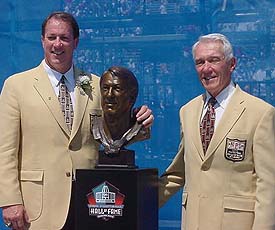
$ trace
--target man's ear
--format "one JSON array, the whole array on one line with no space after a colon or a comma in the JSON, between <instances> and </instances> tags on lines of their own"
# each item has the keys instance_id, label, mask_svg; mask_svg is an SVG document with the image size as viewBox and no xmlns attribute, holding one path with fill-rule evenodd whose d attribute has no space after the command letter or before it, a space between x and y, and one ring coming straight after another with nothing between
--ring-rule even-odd
<instances>
[{"instance_id":1,"label":"man's ear","mask_svg":"<svg viewBox=\"0 0 275 230\"><path fill-rule=\"evenodd\" d=\"M74 49L76 49L79 43L79 38L75 38L74 41Z\"/></svg>"},{"instance_id":2,"label":"man's ear","mask_svg":"<svg viewBox=\"0 0 275 230\"><path fill-rule=\"evenodd\" d=\"M44 39L45 39L41 34L41 40L42 46L44 49Z\"/></svg>"},{"instance_id":3,"label":"man's ear","mask_svg":"<svg viewBox=\"0 0 275 230\"><path fill-rule=\"evenodd\" d=\"M231 64L230 71L233 72L235 70L237 62L237 60L234 56L231 60Z\"/></svg>"}]
</instances>

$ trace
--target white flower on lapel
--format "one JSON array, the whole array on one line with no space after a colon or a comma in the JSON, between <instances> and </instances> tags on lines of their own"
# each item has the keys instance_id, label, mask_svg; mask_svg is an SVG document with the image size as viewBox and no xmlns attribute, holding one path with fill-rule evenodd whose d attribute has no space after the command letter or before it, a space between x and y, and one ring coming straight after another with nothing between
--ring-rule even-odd
<instances>
[{"instance_id":1,"label":"white flower on lapel","mask_svg":"<svg viewBox=\"0 0 275 230\"><path fill-rule=\"evenodd\" d=\"M80 88L80 92L83 94L90 92L92 89L91 84L92 80L91 82L91 77L86 75L80 75L76 83L78 85L76 86Z\"/></svg>"}]
</instances>

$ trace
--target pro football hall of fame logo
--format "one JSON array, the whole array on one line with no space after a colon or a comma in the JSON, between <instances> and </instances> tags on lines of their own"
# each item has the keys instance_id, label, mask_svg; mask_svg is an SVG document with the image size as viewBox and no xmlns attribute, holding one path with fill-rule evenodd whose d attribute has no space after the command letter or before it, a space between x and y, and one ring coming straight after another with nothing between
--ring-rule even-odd
<instances>
[{"instance_id":1,"label":"pro football hall of fame logo","mask_svg":"<svg viewBox=\"0 0 275 230\"><path fill-rule=\"evenodd\" d=\"M118 216L122 216L123 215L124 201L125 195L124 195L118 191L120 190L110 183L106 181L104 181L104 182L97 186L93 188L91 192L87 194L89 213L90 216L96 216L97 218L101 218L106 221L112 218L112 219Z\"/></svg>"}]
</instances>

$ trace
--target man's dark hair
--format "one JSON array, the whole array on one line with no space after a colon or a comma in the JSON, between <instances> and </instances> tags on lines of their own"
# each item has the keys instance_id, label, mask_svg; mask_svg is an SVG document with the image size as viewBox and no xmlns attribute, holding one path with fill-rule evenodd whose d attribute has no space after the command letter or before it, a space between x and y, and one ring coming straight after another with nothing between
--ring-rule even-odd
<instances>
[{"instance_id":1,"label":"man's dark hair","mask_svg":"<svg viewBox=\"0 0 275 230\"><path fill-rule=\"evenodd\" d=\"M73 32L74 39L77 38L79 38L79 27L77 22L74 17L70 14L66 12L62 12L57 11L59 12L54 12L52 13L43 21L42 26L41 34L44 38L45 34L45 28L47 24L47 23L51 18L60 19L65 22L66 22L71 25Z\"/></svg>"}]
</instances>

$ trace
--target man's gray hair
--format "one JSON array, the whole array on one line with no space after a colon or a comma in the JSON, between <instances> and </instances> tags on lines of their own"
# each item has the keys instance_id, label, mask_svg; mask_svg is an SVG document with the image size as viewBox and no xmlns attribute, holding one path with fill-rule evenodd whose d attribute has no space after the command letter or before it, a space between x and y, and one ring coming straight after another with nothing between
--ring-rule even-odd
<instances>
[{"instance_id":1,"label":"man's gray hair","mask_svg":"<svg viewBox=\"0 0 275 230\"><path fill-rule=\"evenodd\" d=\"M200 36L198 40L192 47L192 53L194 61L195 59L195 54L194 56L195 50L199 44L203 42L214 41L219 41L223 44L223 48L225 60L229 60L234 56L232 46L228 39L225 35L218 33L211 33L213 34L209 34L201 36Z\"/></svg>"}]
</instances>

